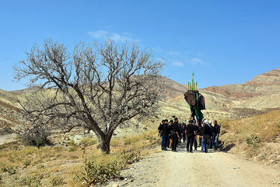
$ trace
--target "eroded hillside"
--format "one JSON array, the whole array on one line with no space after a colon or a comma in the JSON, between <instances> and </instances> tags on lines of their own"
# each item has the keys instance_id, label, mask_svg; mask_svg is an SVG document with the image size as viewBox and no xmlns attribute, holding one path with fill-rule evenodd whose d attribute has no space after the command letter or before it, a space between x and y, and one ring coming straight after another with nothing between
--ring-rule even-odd
<instances>
[{"instance_id":1,"label":"eroded hillside","mask_svg":"<svg viewBox=\"0 0 280 187\"><path fill-rule=\"evenodd\" d=\"M217 120L237 118L262 114L278 108L280 108L280 68L257 76L255 78L243 84L228 85L217 87L215 86L199 90L204 95L206 103L206 110L203 111L205 118L212 120L217 119ZM166 98L160 102L160 109L159 118L150 119L146 119L139 121L134 120L118 129L115 134L121 135L126 134L140 133L156 128L163 118L172 118L172 116L177 116L181 120L187 120L190 115L189 107L185 100L183 95L187 90L187 86L176 82L163 76L162 81L166 90L162 93ZM18 100L24 100L26 95L39 89L36 87L26 89L12 92L0 90L0 128L8 128L15 129L22 124L23 118L20 112L21 108L17 101Z\"/></svg>"}]
</instances>

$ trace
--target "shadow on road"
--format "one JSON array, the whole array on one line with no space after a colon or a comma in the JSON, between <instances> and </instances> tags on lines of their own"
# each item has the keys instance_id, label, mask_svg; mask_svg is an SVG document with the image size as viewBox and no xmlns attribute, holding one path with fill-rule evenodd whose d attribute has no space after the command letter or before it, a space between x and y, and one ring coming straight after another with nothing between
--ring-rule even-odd
<instances>
[{"instance_id":1,"label":"shadow on road","mask_svg":"<svg viewBox=\"0 0 280 187\"><path fill-rule=\"evenodd\" d=\"M188 153L186 149L186 146L187 142L183 143L179 143L177 146L177 152L175 153ZM202 147L198 146L196 151L193 146L193 153L203 153L205 152L201 152L201 148ZM215 152L214 149L208 149L208 153L213 153ZM172 150L168 148L168 151L170 151Z\"/></svg>"},{"instance_id":2,"label":"shadow on road","mask_svg":"<svg viewBox=\"0 0 280 187\"><path fill-rule=\"evenodd\" d=\"M233 142L232 144L230 144L226 146L225 147L222 143L220 150L221 148L221 151L226 152L230 151L235 145Z\"/></svg>"}]
</instances>

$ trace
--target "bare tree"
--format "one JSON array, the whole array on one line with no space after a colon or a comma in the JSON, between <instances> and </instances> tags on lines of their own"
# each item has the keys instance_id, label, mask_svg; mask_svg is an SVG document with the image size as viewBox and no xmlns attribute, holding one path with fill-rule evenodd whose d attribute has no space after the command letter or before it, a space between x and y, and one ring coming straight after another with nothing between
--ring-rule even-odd
<instances>
[{"instance_id":1,"label":"bare tree","mask_svg":"<svg viewBox=\"0 0 280 187\"><path fill-rule=\"evenodd\" d=\"M114 130L121 124L126 122L135 117L140 117L153 115L158 108L157 103L160 97L160 92L159 75L164 63L160 60L154 60L151 51L141 50L135 45L130 46L127 44L119 47L111 40L109 39L103 44L94 43L93 45L78 44L71 55L63 44L50 40L44 41L42 48L36 45L26 54L26 59L18 63L15 67L16 74L15 78L19 80L28 78L29 86L40 85L40 91L30 95L26 102L22 103L25 113L33 117L34 123L38 120L44 125L53 124L64 125L64 128L81 125L95 133L100 141L100 146L103 152L110 153L110 143Z\"/></svg>"}]
</instances>

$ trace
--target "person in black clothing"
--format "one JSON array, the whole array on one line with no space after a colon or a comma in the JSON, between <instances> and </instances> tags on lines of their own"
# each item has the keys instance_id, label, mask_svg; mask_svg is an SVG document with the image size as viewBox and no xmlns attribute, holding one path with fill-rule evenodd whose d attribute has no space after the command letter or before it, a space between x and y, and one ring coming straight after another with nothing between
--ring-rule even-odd
<instances>
[{"instance_id":1,"label":"person in black clothing","mask_svg":"<svg viewBox=\"0 0 280 187\"><path fill-rule=\"evenodd\" d=\"M185 143L186 139L185 128L186 130L186 123L183 123L182 128L183 126L183 134L182 132L183 143Z\"/></svg>"},{"instance_id":2,"label":"person in black clothing","mask_svg":"<svg viewBox=\"0 0 280 187\"><path fill-rule=\"evenodd\" d=\"M172 147L172 151L176 152L177 151L176 149L178 142L179 134L178 130L179 132L178 122L178 118L175 118L175 122L171 125L171 133Z\"/></svg>"},{"instance_id":3,"label":"person in black clothing","mask_svg":"<svg viewBox=\"0 0 280 187\"><path fill-rule=\"evenodd\" d=\"M171 132L173 121L171 119L171 121L166 123L168 123L168 134L167 147L170 148L171 148L171 142L172 144L171 136Z\"/></svg>"},{"instance_id":4,"label":"person in black clothing","mask_svg":"<svg viewBox=\"0 0 280 187\"><path fill-rule=\"evenodd\" d=\"M199 137L199 141L201 148L201 152L203 152L204 148L203 134L203 130L204 122L199 128L199 132L198 130L197 134Z\"/></svg>"},{"instance_id":5,"label":"person in black clothing","mask_svg":"<svg viewBox=\"0 0 280 187\"><path fill-rule=\"evenodd\" d=\"M183 138L183 133L184 129L183 128L183 124L181 123L179 123L179 142L178 140L179 144L180 144Z\"/></svg>"},{"instance_id":6,"label":"person in black clothing","mask_svg":"<svg viewBox=\"0 0 280 187\"><path fill-rule=\"evenodd\" d=\"M169 132L168 125L168 120L163 120L161 125L160 125L158 129L160 132L162 137L161 148L163 150L167 150L166 146L167 148L168 136Z\"/></svg>"},{"instance_id":7,"label":"person in black clothing","mask_svg":"<svg viewBox=\"0 0 280 187\"><path fill-rule=\"evenodd\" d=\"M206 153L208 152L208 148L210 141L210 136L211 138L213 131L212 133L212 128L211 128L209 123L207 119L206 121L205 119L204 124L202 131L204 144L205 152Z\"/></svg>"},{"instance_id":8,"label":"person in black clothing","mask_svg":"<svg viewBox=\"0 0 280 187\"><path fill-rule=\"evenodd\" d=\"M212 143L213 135L213 127L211 122L209 122L209 125L212 131L212 132L209 143L209 149L212 149L213 147L213 141Z\"/></svg>"},{"instance_id":9,"label":"person in black clothing","mask_svg":"<svg viewBox=\"0 0 280 187\"><path fill-rule=\"evenodd\" d=\"M192 153L193 152L192 147L193 149L193 144L196 133L195 128L193 121L194 120L190 120L188 125L186 126L185 133L187 136L187 152L191 151L190 152Z\"/></svg>"},{"instance_id":10,"label":"person in black clothing","mask_svg":"<svg viewBox=\"0 0 280 187\"><path fill-rule=\"evenodd\" d=\"M162 120L162 121L158 128L158 132L160 137L162 136L162 133L160 129L162 125L164 122L164 120Z\"/></svg>"},{"instance_id":11,"label":"person in black clothing","mask_svg":"<svg viewBox=\"0 0 280 187\"><path fill-rule=\"evenodd\" d=\"M197 140L197 136L199 133L199 128L195 123L194 125L194 130L196 133L195 132L194 142L194 146L196 152L197 150L198 144Z\"/></svg>"},{"instance_id":12,"label":"person in black clothing","mask_svg":"<svg viewBox=\"0 0 280 187\"><path fill-rule=\"evenodd\" d=\"M220 126L218 125L216 120L214 120L213 134L213 138L212 141L214 146L214 150L217 150L218 148L218 142L220 131Z\"/></svg>"}]
</instances>

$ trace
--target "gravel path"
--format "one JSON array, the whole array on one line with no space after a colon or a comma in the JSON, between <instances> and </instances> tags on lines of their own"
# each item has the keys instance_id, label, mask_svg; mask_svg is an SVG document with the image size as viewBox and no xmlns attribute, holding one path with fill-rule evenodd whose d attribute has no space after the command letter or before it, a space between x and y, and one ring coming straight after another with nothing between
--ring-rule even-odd
<instances>
[{"instance_id":1,"label":"gravel path","mask_svg":"<svg viewBox=\"0 0 280 187\"><path fill-rule=\"evenodd\" d=\"M248 161L231 154L222 152L214 152L210 150L208 154L199 152L189 153L186 152L184 146L186 145L180 145L177 152L166 151L154 154L150 157L146 158L139 162L132 165L128 169L124 170L121 174L125 179L121 181L113 181L107 185L110 186L148 186L171 187L204 186L226 186L241 187L246 186L250 187L265 186L280 186L280 173L279 169L274 168L262 165L252 161Z\"/></svg>"}]
</instances>

